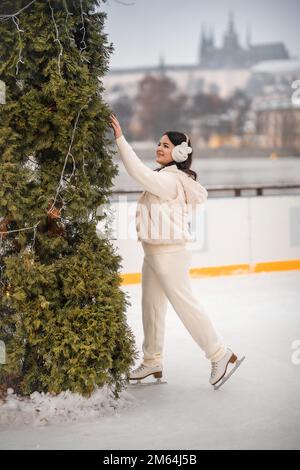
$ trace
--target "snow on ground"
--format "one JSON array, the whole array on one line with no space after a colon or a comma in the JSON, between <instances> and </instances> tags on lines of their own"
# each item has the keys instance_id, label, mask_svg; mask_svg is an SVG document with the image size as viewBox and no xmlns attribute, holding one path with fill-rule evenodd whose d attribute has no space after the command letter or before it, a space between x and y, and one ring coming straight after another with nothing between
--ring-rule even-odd
<instances>
[{"instance_id":1,"label":"snow on ground","mask_svg":"<svg viewBox=\"0 0 300 470\"><path fill-rule=\"evenodd\" d=\"M115 400L109 387L106 386L101 389L96 390L90 398L83 397L79 394L73 393L69 391L63 392L56 396L49 394L34 392L28 397L21 397L14 394L12 389L7 390L9 391L4 403L0 403L0 430L2 425L35 425L39 426L92 419L96 419L108 415L115 414L119 410L131 405L134 399L128 392L123 391L118 401Z\"/></svg>"},{"instance_id":2,"label":"snow on ground","mask_svg":"<svg viewBox=\"0 0 300 470\"><path fill-rule=\"evenodd\" d=\"M290 271L192 279L192 288L226 342L239 356L245 354L246 359L238 370L220 390L215 391L209 384L210 366L204 355L182 324L170 304L166 322L164 377L168 383L163 385L129 389L122 394L116 409L108 394L100 390L88 402L67 394L61 396L54 400L34 394L35 406L44 405L42 413L45 419L38 418L34 419L32 411L27 413L27 425L25 405L20 413L21 418L7 420L7 409L5 420L0 421L0 449L223 449L300 449L300 365L293 359L293 343L300 338L300 271ZM128 308L128 322L136 336L140 352L142 347L141 294L141 285L123 286L130 295L132 306ZM16 413L17 399L12 395L9 399L12 408L11 413Z\"/></svg>"}]
</instances>

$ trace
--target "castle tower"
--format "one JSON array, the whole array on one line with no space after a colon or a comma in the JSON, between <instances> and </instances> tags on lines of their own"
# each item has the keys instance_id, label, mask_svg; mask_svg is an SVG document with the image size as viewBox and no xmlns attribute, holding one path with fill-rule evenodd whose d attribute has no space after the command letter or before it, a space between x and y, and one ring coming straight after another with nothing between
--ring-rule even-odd
<instances>
[{"instance_id":1,"label":"castle tower","mask_svg":"<svg viewBox=\"0 0 300 470\"><path fill-rule=\"evenodd\" d=\"M205 66L209 65L210 62L212 57L213 57L215 48L214 43L214 36L213 29L211 26L209 32L207 30L206 25L202 25L201 32L201 38L199 46L199 63L201 66Z\"/></svg>"},{"instance_id":2,"label":"castle tower","mask_svg":"<svg viewBox=\"0 0 300 470\"><path fill-rule=\"evenodd\" d=\"M235 29L233 12L230 12L229 17L228 28L224 36L223 47L225 49L232 52L238 49L239 49L239 43L237 34Z\"/></svg>"},{"instance_id":3,"label":"castle tower","mask_svg":"<svg viewBox=\"0 0 300 470\"><path fill-rule=\"evenodd\" d=\"M159 56L159 61L158 68L160 75L165 75L166 70L164 56L162 52L161 52Z\"/></svg>"},{"instance_id":4,"label":"castle tower","mask_svg":"<svg viewBox=\"0 0 300 470\"><path fill-rule=\"evenodd\" d=\"M201 29L199 45L198 52L198 61L200 65L203 61L203 57L205 56L207 46L206 29L205 25L203 24L202 23Z\"/></svg>"},{"instance_id":5,"label":"castle tower","mask_svg":"<svg viewBox=\"0 0 300 470\"><path fill-rule=\"evenodd\" d=\"M249 50L251 46L251 30L250 26L248 26L246 36L246 46Z\"/></svg>"},{"instance_id":6,"label":"castle tower","mask_svg":"<svg viewBox=\"0 0 300 470\"><path fill-rule=\"evenodd\" d=\"M209 33L209 37L208 39L210 47L214 48L214 31L212 26L211 25Z\"/></svg>"}]
</instances>

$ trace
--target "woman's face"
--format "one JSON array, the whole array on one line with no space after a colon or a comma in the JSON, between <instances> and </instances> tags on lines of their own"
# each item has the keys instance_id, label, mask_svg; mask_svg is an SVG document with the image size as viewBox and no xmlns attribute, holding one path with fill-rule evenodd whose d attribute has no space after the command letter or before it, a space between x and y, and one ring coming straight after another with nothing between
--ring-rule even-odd
<instances>
[{"instance_id":1,"label":"woman's face","mask_svg":"<svg viewBox=\"0 0 300 470\"><path fill-rule=\"evenodd\" d=\"M164 165L165 165L173 161L172 154L171 155L172 150L175 146L170 140L167 135L163 135L158 144L156 151L156 160L159 164Z\"/></svg>"}]
</instances>

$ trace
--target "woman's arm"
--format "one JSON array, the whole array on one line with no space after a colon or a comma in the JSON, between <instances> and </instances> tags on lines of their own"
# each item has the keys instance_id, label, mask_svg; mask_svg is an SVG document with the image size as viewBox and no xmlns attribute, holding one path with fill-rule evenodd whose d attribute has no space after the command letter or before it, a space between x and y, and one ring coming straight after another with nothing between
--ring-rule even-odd
<instances>
[{"instance_id":1,"label":"woman's arm","mask_svg":"<svg viewBox=\"0 0 300 470\"><path fill-rule=\"evenodd\" d=\"M133 177L137 182L141 184L144 189L164 199L172 199L176 197L177 193L177 187L176 180L172 175L164 173L156 172L152 170L144 164L141 161L123 135L119 123L115 117L112 121L115 133L116 142L125 167L129 175Z\"/></svg>"},{"instance_id":2,"label":"woman's arm","mask_svg":"<svg viewBox=\"0 0 300 470\"><path fill-rule=\"evenodd\" d=\"M115 139L125 167L129 175L133 177L137 182L141 184L144 189L164 199L172 199L176 197L177 193L177 188L176 181L172 175L156 172L152 170L144 164L142 162L137 156L132 148L123 135Z\"/></svg>"}]
</instances>

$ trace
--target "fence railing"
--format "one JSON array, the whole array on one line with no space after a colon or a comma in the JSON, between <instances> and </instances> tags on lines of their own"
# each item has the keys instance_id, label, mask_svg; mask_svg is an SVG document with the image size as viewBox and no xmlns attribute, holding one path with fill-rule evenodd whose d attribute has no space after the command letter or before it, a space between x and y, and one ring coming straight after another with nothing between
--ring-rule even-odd
<instances>
[{"instance_id":1,"label":"fence railing","mask_svg":"<svg viewBox=\"0 0 300 470\"><path fill-rule=\"evenodd\" d=\"M227 185L204 185L208 192L209 197L226 197L226 195L231 197L233 196L237 197L248 196L250 195L245 193L251 191L251 195L258 196L270 195L270 191L277 195L284 194L300 194L300 181L299 184L291 183L265 184L259 183L255 184ZM128 195L128 197L134 200L137 196L143 192L142 190L118 190L112 192L112 199L116 199L120 195Z\"/></svg>"}]
</instances>

